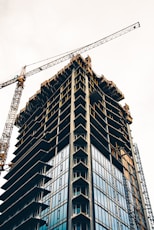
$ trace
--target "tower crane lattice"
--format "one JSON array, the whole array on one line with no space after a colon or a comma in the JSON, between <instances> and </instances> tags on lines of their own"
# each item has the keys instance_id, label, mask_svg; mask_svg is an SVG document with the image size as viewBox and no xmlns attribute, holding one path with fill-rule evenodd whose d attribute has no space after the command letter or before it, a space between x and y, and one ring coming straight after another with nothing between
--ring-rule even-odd
<instances>
[{"instance_id":1,"label":"tower crane lattice","mask_svg":"<svg viewBox=\"0 0 154 230\"><path fill-rule=\"evenodd\" d=\"M135 160L137 167L137 171L138 173L141 186L143 197L144 198L145 210L147 214L148 220L149 220L150 230L154 230L154 218L151 205L149 196L148 191L146 184L145 178L142 165L140 156L138 147L136 143L134 145L134 150Z\"/></svg>"},{"instance_id":2,"label":"tower crane lattice","mask_svg":"<svg viewBox=\"0 0 154 230\"><path fill-rule=\"evenodd\" d=\"M10 140L18 109L23 89L24 83L27 77L31 76L58 64L67 60L78 54L80 54L99 46L110 41L136 29L140 27L139 21L121 30L110 35L90 44L77 49L74 51L68 52L67 54L60 57L46 64L36 68L26 73L25 70L25 66L23 69L20 75L21 76L16 76L12 79L0 84L0 89L1 89L16 82L17 82L16 88L14 94L11 104L10 109L7 120L6 121L0 142L0 170L1 172L4 168L8 152Z\"/></svg>"}]
</instances>

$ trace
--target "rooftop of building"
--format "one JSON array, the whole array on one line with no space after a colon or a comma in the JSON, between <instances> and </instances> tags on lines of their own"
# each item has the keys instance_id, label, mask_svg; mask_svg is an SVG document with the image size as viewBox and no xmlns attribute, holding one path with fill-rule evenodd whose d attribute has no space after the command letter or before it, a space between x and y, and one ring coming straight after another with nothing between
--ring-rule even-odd
<instances>
[{"instance_id":1,"label":"rooftop of building","mask_svg":"<svg viewBox=\"0 0 154 230\"><path fill-rule=\"evenodd\" d=\"M91 58L88 56L87 58L83 58L80 54L78 54L71 59L68 65L67 65L63 68L55 75L42 83L40 88L29 100L26 104L26 106L22 109L18 115L15 123L18 127L22 127L26 120L31 116L38 106L38 104L40 105L45 103L51 95L51 93L54 93L67 78L71 74L72 70L73 69L78 67L79 66L86 69L87 73L89 76L93 76L97 78L99 85L99 86L103 91L105 93L115 100L119 101L125 98L123 94L118 88L114 82L112 81L107 80L104 76L98 77L95 73L91 68Z\"/></svg>"}]
</instances>

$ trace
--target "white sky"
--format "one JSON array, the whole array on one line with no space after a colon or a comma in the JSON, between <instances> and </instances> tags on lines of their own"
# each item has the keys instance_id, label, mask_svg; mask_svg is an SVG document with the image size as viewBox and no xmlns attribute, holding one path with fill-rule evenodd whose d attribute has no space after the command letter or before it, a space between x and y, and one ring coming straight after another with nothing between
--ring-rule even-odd
<instances>
[{"instance_id":1,"label":"white sky","mask_svg":"<svg viewBox=\"0 0 154 230\"><path fill-rule=\"evenodd\" d=\"M154 172L153 163L153 151L154 109L153 103L154 95L154 66L153 62L154 58L154 15L153 11L154 7L154 1L152 0L88 0L55 0L0 0L0 83L9 79L20 73L21 67L46 58L86 45L139 21L142 27L88 52L83 56L90 55L92 59L92 67L97 74L103 74L106 78L115 82L118 87L125 95L125 102L129 104L131 113L134 120L131 126L132 134L135 143L137 142L140 152L143 167L152 206L154 210L154 189L153 176ZM40 84L62 68L66 62L40 74L34 75L27 79L20 106L20 109L24 107L29 98L40 88ZM2 132L14 91L16 85L12 85L0 90L0 132ZM16 143L17 130L15 127L12 137L9 155L9 161Z\"/></svg>"}]
</instances>

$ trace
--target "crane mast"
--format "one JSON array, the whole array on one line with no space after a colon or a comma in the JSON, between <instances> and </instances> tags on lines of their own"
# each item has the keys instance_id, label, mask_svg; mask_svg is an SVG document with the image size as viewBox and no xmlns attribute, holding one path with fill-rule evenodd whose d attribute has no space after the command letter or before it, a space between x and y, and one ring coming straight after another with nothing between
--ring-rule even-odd
<instances>
[{"instance_id":1,"label":"crane mast","mask_svg":"<svg viewBox=\"0 0 154 230\"><path fill-rule=\"evenodd\" d=\"M1 89L16 82L18 82L17 83L14 95L11 104L10 109L7 120L6 121L0 142L0 171L4 170L4 168L8 152L10 140L12 132L16 117L16 113L17 113L23 88L24 80L25 82L26 78L40 72L58 64L72 58L74 56L78 54L80 54L97 47L114 39L119 37L140 27L140 23L138 22L137 22L121 30L99 40L88 45L86 45L75 50L67 53L67 54L60 57L48 63L34 69L26 73L25 70L25 66L23 69L20 75L21 76L16 76L12 79L0 84L0 89Z\"/></svg>"},{"instance_id":2,"label":"crane mast","mask_svg":"<svg viewBox=\"0 0 154 230\"><path fill-rule=\"evenodd\" d=\"M18 77L16 86L13 97L11 103L10 109L8 115L3 131L2 136L0 140L0 169L3 170L4 170L4 167L8 151L10 142L11 136L13 129L14 124L20 101L24 85L25 78L24 73L25 75L25 67L23 67L23 68L19 77Z\"/></svg>"}]
</instances>

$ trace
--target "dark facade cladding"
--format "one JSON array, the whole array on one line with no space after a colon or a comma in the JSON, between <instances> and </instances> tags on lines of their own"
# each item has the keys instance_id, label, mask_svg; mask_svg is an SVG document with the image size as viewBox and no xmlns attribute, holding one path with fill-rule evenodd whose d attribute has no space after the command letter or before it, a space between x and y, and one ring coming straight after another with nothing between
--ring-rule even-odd
<instances>
[{"instance_id":1,"label":"dark facade cladding","mask_svg":"<svg viewBox=\"0 0 154 230\"><path fill-rule=\"evenodd\" d=\"M67 66L50 79L42 84L40 89L29 101L17 117L16 124L20 129L14 158L12 162L13 166L4 178L8 180L2 187L5 191L0 197L3 202L0 207L0 230L7 230L108 230L132 230L134 229L145 230L149 229L147 218L144 209L144 205L135 167L134 162L132 140L130 133L129 126L132 122L132 118L130 114L128 105L122 106L119 102L125 97L112 81L108 81L104 76L98 78L91 67L91 62L90 57L84 58L77 54L70 62Z\"/></svg>"}]
</instances>

